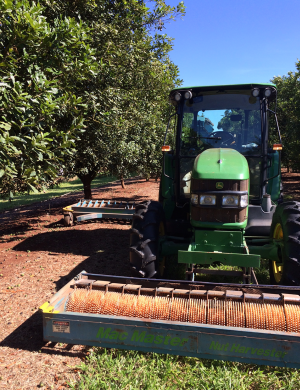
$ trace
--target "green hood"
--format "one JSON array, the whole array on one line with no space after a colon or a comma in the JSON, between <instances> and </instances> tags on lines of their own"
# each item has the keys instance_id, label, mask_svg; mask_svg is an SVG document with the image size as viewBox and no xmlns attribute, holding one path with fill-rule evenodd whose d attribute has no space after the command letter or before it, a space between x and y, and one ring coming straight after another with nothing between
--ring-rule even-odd
<instances>
[{"instance_id":1,"label":"green hood","mask_svg":"<svg viewBox=\"0 0 300 390\"><path fill-rule=\"evenodd\" d=\"M228 180L245 180L249 179L249 170L247 161L245 157L234 149L222 148L211 148L213 149L208 149L201 153L195 160L192 175L192 179L205 179Z\"/></svg>"}]
</instances>

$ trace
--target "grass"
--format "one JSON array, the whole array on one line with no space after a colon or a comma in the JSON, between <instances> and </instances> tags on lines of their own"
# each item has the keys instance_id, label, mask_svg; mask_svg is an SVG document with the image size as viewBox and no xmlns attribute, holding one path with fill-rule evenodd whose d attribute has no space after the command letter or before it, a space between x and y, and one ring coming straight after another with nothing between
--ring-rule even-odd
<instances>
[{"instance_id":1,"label":"grass","mask_svg":"<svg viewBox=\"0 0 300 390\"><path fill-rule=\"evenodd\" d=\"M78 367L80 371L80 377L77 383L71 384L71 388L78 390L124 389L133 390L137 389L152 390L162 389L169 390L199 389L212 390L251 390L291 390L300 389L300 375L296 369L278 368L248 364L201 359L132 351L125 351L113 349L108 350L100 348L91 349L90 357Z\"/></svg>"},{"instance_id":2,"label":"grass","mask_svg":"<svg viewBox=\"0 0 300 390\"><path fill-rule=\"evenodd\" d=\"M18 194L14 197L12 201L6 200L0 200L0 212L3 211L17 208L21 206L28 205L37 202L48 200L52 198L58 197L71 192L76 192L83 191L83 185L80 179L76 178L75 180L64 181L57 185L52 188L50 188L46 191L38 194L33 193L25 194ZM116 180L116 178L112 176L107 176L99 175L93 180L92 184L92 188L100 186Z\"/></svg>"},{"instance_id":3,"label":"grass","mask_svg":"<svg viewBox=\"0 0 300 390\"><path fill-rule=\"evenodd\" d=\"M241 277L236 277L219 275L205 274L196 275L196 280L208 282L225 283L241 283ZM269 260L265 259L261 259L260 268L254 268L255 273L259 284L270 284L269 267ZM210 266L209 269L224 270L241 271L241 268L233 266L220 265L218 266Z\"/></svg>"}]
</instances>

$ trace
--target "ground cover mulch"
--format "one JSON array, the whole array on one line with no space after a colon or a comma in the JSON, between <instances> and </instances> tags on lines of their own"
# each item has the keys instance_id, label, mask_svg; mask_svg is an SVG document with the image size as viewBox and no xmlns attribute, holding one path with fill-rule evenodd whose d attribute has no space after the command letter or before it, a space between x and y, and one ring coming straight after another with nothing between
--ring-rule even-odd
<instances>
[{"instance_id":1,"label":"ground cover mulch","mask_svg":"<svg viewBox=\"0 0 300 390\"><path fill-rule=\"evenodd\" d=\"M89 221L76 224L72 227L64 228L62 216L62 207L76 203L84 194L79 192L0 214L0 370L0 389L61 389L68 388L68 382L76 380L77 372L76 367L89 353L89 349L84 346L73 346L62 344L44 342L42 335L42 319L38 309L40 305L49 300L54 293L83 270L96 273L130 276L129 263L129 222L113 220ZM92 191L94 198L104 199L129 200L139 202L148 199L157 200L159 183L153 180L147 182L143 179L135 178L126 181L126 189L122 189L119 182L112 183Z\"/></svg>"},{"instance_id":2,"label":"ground cover mulch","mask_svg":"<svg viewBox=\"0 0 300 390\"><path fill-rule=\"evenodd\" d=\"M89 348L78 345L74 346L62 344L44 342L42 335L42 318L38 310L39 306L51 298L54 293L83 270L95 273L129 276L129 233L130 223L116 220L90 221L78 223L68 228L63 226L62 207L76 203L84 194L79 192L10 211L0 213L0 385L0 389L66 389L70 381L75 381L78 374L76 367L89 353ZM94 198L105 199L128 200L139 202L148 199L157 200L159 183L153 180L147 182L143 179L134 178L127 181L126 189L122 189L119 182L108 184L93 191ZM284 190L285 195L300 202L300 174L283 172Z\"/></svg>"}]
</instances>

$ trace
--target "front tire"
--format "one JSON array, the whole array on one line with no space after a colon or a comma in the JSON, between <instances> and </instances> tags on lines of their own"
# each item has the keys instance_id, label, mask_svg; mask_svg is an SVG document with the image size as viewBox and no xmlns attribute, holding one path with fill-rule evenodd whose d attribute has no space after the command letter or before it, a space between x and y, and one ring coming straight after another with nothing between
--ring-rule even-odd
<instances>
[{"instance_id":1,"label":"front tire","mask_svg":"<svg viewBox=\"0 0 300 390\"><path fill-rule=\"evenodd\" d=\"M279 252L280 262L270 260L270 280L272 284L295 285L300 285L300 202L291 201L279 204L276 209L273 218L271 228L271 238L277 240L279 243Z\"/></svg>"},{"instance_id":2,"label":"front tire","mask_svg":"<svg viewBox=\"0 0 300 390\"><path fill-rule=\"evenodd\" d=\"M132 274L137 277L153 278L158 273L159 251L159 239L161 226L164 226L164 213L162 205L156 201L147 201L137 205L133 217L130 239L130 262Z\"/></svg>"}]
</instances>

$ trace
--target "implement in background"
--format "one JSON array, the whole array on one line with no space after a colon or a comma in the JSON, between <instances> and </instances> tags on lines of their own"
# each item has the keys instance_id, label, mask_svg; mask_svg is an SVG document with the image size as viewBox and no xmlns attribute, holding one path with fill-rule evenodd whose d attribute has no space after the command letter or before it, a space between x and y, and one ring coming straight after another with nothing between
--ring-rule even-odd
<instances>
[{"instance_id":1,"label":"implement in background","mask_svg":"<svg viewBox=\"0 0 300 390\"><path fill-rule=\"evenodd\" d=\"M135 211L136 202L128 201L105 200L95 199L81 199L75 204L68 206L63 209L64 219L64 225L67 227L72 226L75 220L81 222L86 220L99 219L116 219L131 220L133 215Z\"/></svg>"}]
</instances>

